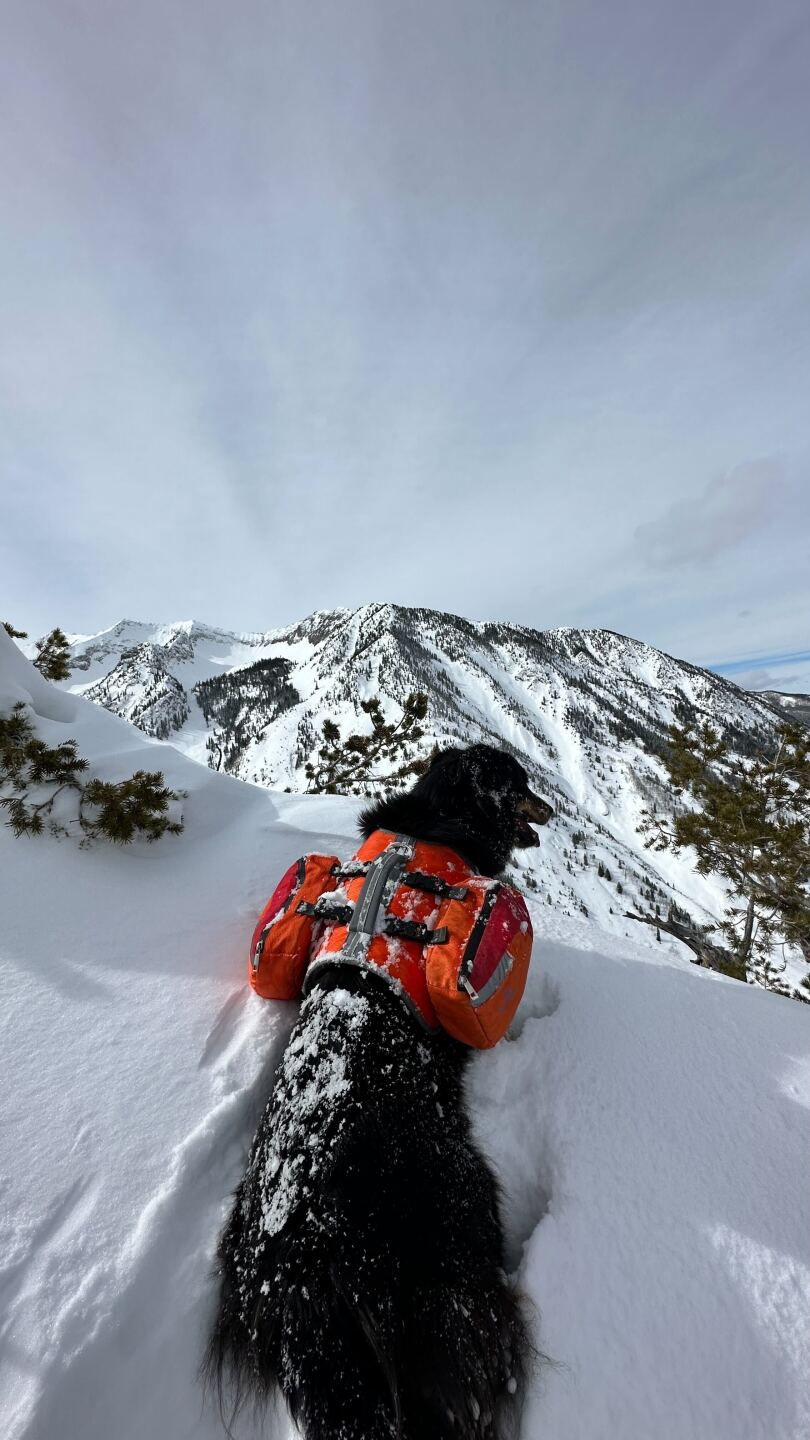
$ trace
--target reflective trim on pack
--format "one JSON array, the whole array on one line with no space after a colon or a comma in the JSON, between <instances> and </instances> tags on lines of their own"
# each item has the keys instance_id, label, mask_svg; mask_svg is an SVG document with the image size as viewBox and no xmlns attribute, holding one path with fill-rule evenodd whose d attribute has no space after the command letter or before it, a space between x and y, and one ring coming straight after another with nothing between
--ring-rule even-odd
<instances>
[{"instance_id":1,"label":"reflective trim on pack","mask_svg":"<svg viewBox=\"0 0 810 1440\"><path fill-rule=\"evenodd\" d=\"M462 986L468 994L473 1007L477 1007L485 1003L495 994L512 967L513 961L511 954L507 951L486 983L480 991L475 990L470 981L465 977L466 983Z\"/></svg>"}]
</instances>

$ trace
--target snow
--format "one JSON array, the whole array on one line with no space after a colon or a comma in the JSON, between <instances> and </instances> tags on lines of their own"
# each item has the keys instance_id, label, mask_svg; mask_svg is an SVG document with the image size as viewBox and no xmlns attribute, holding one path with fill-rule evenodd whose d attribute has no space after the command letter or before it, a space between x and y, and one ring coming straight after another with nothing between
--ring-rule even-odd
<instances>
[{"instance_id":1,"label":"snow","mask_svg":"<svg viewBox=\"0 0 810 1440\"><path fill-rule=\"evenodd\" d=\"M272 1236L282 1229L295 1205L309 1202L318 1180L324 1155L335 1142L336 1134L310 1124L320 1112L326 1111L340 1127L346 1116L334 1108L340 1097L349 1091L345 1050L338 1046L313 1070L312 1061L325 1037L335 1038L335 1020L340 1019L346 1032L360 1027L369 1010L368 1000L345 991L335 991L317 1003L309 1001L309 1018L286 1048L278 1072L279 1093L296 1094L295 1111L283 1101L277 1109L278 1120L263 1151L252 1160L253 1165L261 1158L265 1175L272 1183L263 1206L263 1229ZM302 1131L310 1133L312 1140L305 1150L298 1144Z\"/></svg>"},{"instance_id":2,"label":"snow","mask_svg":"<svg viewBox=\"0 0 810 1440\"><path fill-rule=\"evenodd\" d=\"M547 940L537 947L532 977L518 1020L519 1036L476 1061L471 1090L478 1132L507 1182L514 1261L522 1251L522 1279L541 1311L540 1346L555 1361L526 1407L523 1436L581 1440L655 1436L657 1440L709 1437L806 1437L810 1432L810 1383L805 1358L810 1325L810 1239L807 1162L810 1151L810 1027L804 1006L694 970L594 931L573 944Z\"/></svg>"},{"instance_id":3,"label":"snow","mask_svg":"<svg viewBox=\"0 0 810 1440\"><path fill-rule=\"evenodd\" d=\"M658 853L645 847L637 826L644 808L666 804L669 779L642 736L663 735L677 708L688 701L695 714L754 735L775 727L773 710L724 680L633 639L600 629L539 632L520 626L469 621L437 612L376 603L349 610L321 611L284 630L238 635L192 620L159 625L125 621L72 647L75 667L65 686L171 742L195 762L221 764L221 742L239 736L239 750L229 759L241 779L279 790L306 790L305 761L314 758L324 718L337 722L342 734L370 731L370 720L358 707L363 696L378 695L387 719L398 719L405 694L418 688L428 695L428 717L420 747L426 755L434 744L481 742L512 745L526 766L532 785L556 807L557 823L543 846L520 857L518 880L569 913L586 913L606 931L623 935L626 909L648 911L658 903L664 915L672 900L704 924L717 920L726 909L727 890L715 876L697 876L693 854ZM289 664L288 680L301 699L279 714L251 681L251 664L271 657ZM197 681L230 675L230 697L239 715L205 717L193 688ZM808 970L798 947L774 947L771 957L783 989L798 989ZM616 739L616 718L643 728ZM594 873L600 861L612 877L611 883ZM587 838L579 849L572 840L576 832Z\"/></svg>"},{"instance_id":4,"label":"snow","mask_svg":"<svg viewBox=\"0 0 810 1440\"><path fill-rule=\"evenodd\" d=\"M172 788L185 790L183 835L119 850L51 838L19 839L0 826L0 964L3 976L0 1162L3 1245L0 1257L0 1407L8 1440L213 1440L224 1433L197 1386L196 1371L213 1296L209 1276L216 1240L296 1009L261 1001L246 986L247 949L255 917L283 870L306 849L352 855L357 800L281 795L216 774L89 702L47 684L0 630L0 711L23 698L43 739L75 737L96 772L115 779L140 766L163 769ZM503 1179L510 1263L537 1308L537 1342L548 1357L525 1400L520 1440L805 1440L810 1432L810 1222L807 1175L810 1146L810 1008L697 970L672 947L603 930L542 903L530 906L537 939L527 992L508 1040L473 1059L467 1088L477 1133ZM290 1436L289 1422L277 1415L266 1428L270 1440ZM259 1433L244 1416L235 1432L245 1440ZM551 826L541 844L553 856Z\"/></svg>"}]
</instances>

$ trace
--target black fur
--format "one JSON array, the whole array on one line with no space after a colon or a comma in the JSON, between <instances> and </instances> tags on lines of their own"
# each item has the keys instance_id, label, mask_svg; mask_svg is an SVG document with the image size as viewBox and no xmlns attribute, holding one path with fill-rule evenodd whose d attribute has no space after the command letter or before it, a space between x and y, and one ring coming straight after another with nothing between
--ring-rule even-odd
<instances>
[{"instance_id":1,"label":"black fur","mask_svg":"<svg viewBox=\"0 0 810 1440\"><path fill-rule=\"evenodd\" d=\"M491 1169L472 1141L461 1085L468 1050L444 1034L423 1033L390 987L375 973L335 967L325 972L302 1005L219 1247L220 1300L204 1365L204 1377L216 1387L225 1423L231 1423L245 1399L264 1404L279 1387L305 1440L498 1440L510 1418L513 1394L520 1391L532 1350L519 1301L506 1281L497 1188ZM484 873L495 874L508 856L515 825L503 796L525 792L525 773L508 757L482 746L444 753L408 794L372 807L362 817L363 829L389 828L450 845Z\"/></svg>"},{"instance_id":2,"label":"black fur","mask_svg":"<svg viewBox=\"0 0 810 1440\"><path fill-rule=\"evenodd\" d=\"M449 748L439 752L426 772L406 794L390 796L363 811L359 819L364 838L377 829L391 830L451 847L485 876L495 877L502 872L516 843L515 820L518 803L529 794L526 772L510 755L482 744L463 749Z\"/></svg>"}]
</instances>

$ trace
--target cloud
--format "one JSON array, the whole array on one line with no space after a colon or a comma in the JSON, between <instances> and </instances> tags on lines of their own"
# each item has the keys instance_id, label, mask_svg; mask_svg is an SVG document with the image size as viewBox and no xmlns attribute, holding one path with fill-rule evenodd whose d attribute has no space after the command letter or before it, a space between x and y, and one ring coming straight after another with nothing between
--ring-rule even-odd
<instances>
[{"instance_id":1,"label":"cloud","mask_svg":"<svg viewBox=\"0 0 810 1440\"><path fill-rule=\"evenodd\" d=\"M674 500L658 519L639 525L635 531L635 542L652 565L674 567L711 561L719 554L735 549L773 525L789 502L790 488L783 456L756 458L708 481L702 494Z\"/></svg>"},{"instance_id":2,"label":"cloud","mask_svg":"<svg viewBox=\"0 0 810 1440\"><path fill-rule=\"evenodd\" d=\"M790 690L798 684L799 678L798 674L784 674L774 673L767 669L753 669L734 677L736 683L743 689L757 692L774 690L779 691Z\"/></svg>"},{"instance_id":3,"label":"cloud","mask_svg":"<svg viewBox=\"0 0 810 1440\"><path fill-rule=\"evenodd\" d=\"M741 459L786 454L790 475L807 474L810 443L805 375L808 236L800 192L808 93L795 33L799 0L689 7L639 3L493 6L486 0L357 0L353 6L271 0L191 7L188 0L142 0L136 7L77 0L66 26L64 0L9 0L0 74L6 122L0 131L0 385L0 570L10 616L32 630L94 631L124 615L166 618L192 614L236 629L280 626L312 610L382 598L533 625L606 624L697 660L743 655L751 662L804 645L809 604L806 523L778 499L783 478L774 460L729 471ZM774 497L782 520L768 525Z\"/></svg>"},{"instance_id":4,"label":"cloud","mask_svg":"<svg viewBox=\"0 0 810 1440\"><path fill-rule=\"evenodd\" d=\"M784 654L773 654L746 659L712 664L710 668L732 680L743 689L755 692L773 690L788 693L810 693L810 651L805 650Z\"/></svg>"}]
</instances>

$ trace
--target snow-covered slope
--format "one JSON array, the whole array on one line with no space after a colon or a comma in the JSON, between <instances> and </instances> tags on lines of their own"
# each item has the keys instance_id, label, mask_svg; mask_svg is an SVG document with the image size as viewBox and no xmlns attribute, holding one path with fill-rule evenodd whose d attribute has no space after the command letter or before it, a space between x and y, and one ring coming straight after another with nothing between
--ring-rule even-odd
<instances>
[{"instance_id":1,"label":"snow-covered slope","mask_svg":"<svg viewBox=\"0 0 810 1440\"><path fill-rule=\"evenodd\" d=\"M810 695L806 694L771 691L759 692L760 698L768 702L778 715L786 721L794 725L799 724L810 727Z\"/></svg>"},{"instance_id":2,"label":"snow-covered slope","mask_svg":"<svg viewBox=\"0 0 810 1440\"><path fill-rule=\"evenodd\" d=\"M747 753L779 723L772 707L720 677L665 654L641 642L603 630L537 631L517 625L479 623L429 610L374 604L355 610L322 611L285 630L240 637L191 622L159 627L126 622L73 646L74 671L67 685L198 758L260 785L305 791L304 765L315 753L325 718L336 720L344 736L371 728L360 702L377 693L388 716L396 716L407 693L419 689L429 697L422 751L438 743L482 740L509 747L529 769L534 786L550 797L559 817L545 847L520 857L519 880L554 909L595 919L604 929L623 936L627 908L666 910L672 900L702 921L720 916L726 902L717 882L697 875L688 857L659 856L645 849L636 828L642 810L668 793L659 757L672 719L710 720L721 726L738 752ZM797 950L784 957L786 988L797 987L807 968Z\"/></svg>"},{"instance_id":3,"label":"snow-covered slope","mask_svg":"<svg viewBox=\"0 0 810 1440\"><path fill-rule=\"evenodd\" d=\"M0 710L25 700L45 739L75 737L95 768L112 779L140 765L163 768L171 785L186 790L184 835L122 850L0 834L3 1085L0 1089L3 1238L0 1277L0 1413L10 1440L222 1440L219 1422L201 1400L195 1373L212 1296L208 1275L215 1242L294 1009L261 1002L245 986L245 949L253 918L279 873L300 851L321 846L351 854L356 800L275 794L211 772L87 702L46 684L0 630ZM477 1131L503 1177L510 1260L537 1309L537 1343L550 1356L526 1398L520 1440L805 1440L810 1431L810 1220L806 1172L810 1145L810 1010L777 996L696 970L668 945L612 934L541 903L532 905L537 938L528 991L510 1036L493 1052L473 1057L468 1090ZM265 1433L273 1440L290 1436L284 1417L274 1417ZM236 1434L249 1440L260 1433L242 1416Z\"/></svg>"}]
</instances>

